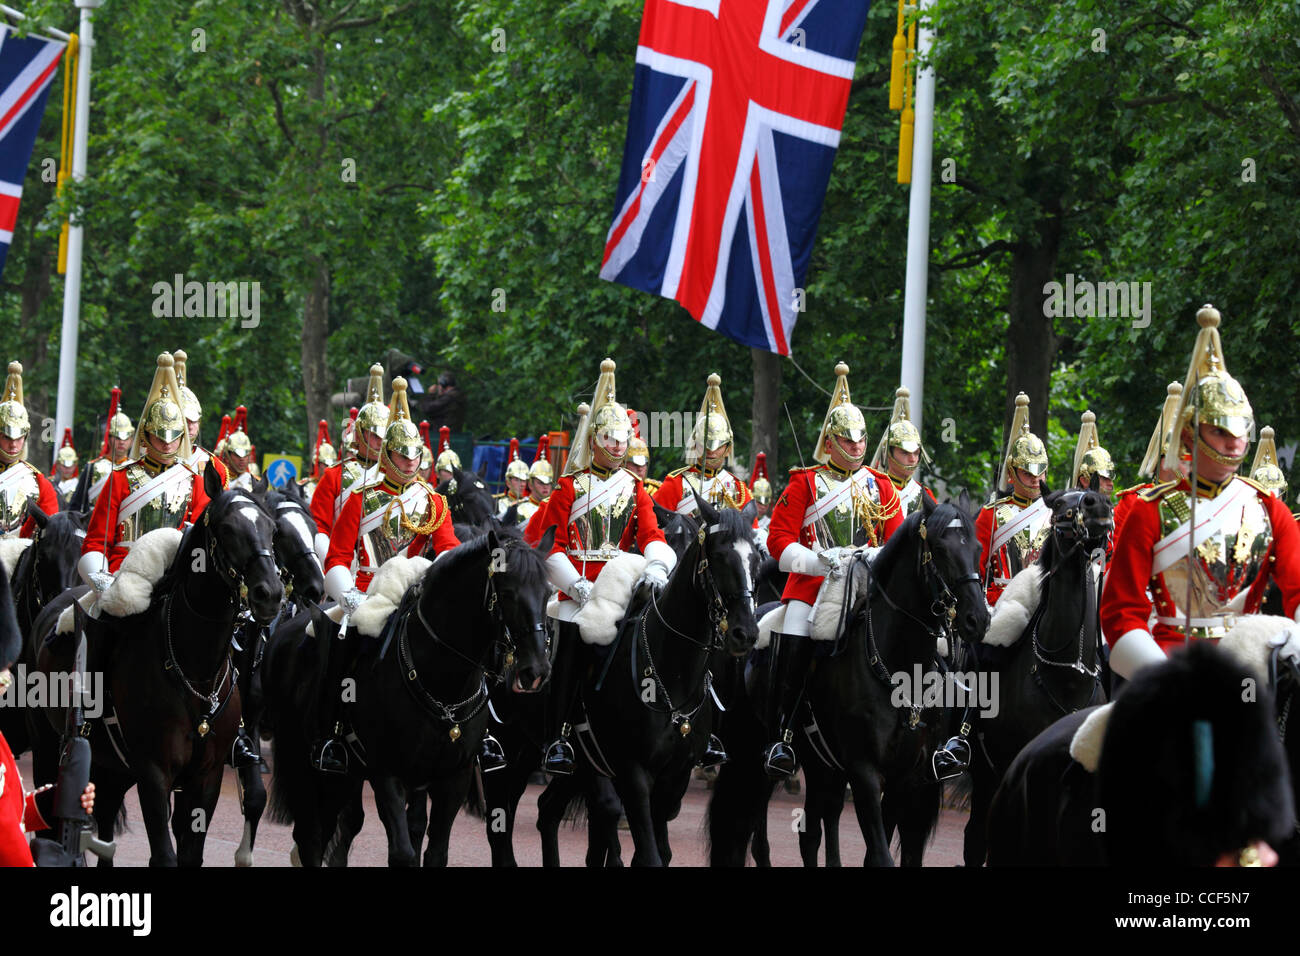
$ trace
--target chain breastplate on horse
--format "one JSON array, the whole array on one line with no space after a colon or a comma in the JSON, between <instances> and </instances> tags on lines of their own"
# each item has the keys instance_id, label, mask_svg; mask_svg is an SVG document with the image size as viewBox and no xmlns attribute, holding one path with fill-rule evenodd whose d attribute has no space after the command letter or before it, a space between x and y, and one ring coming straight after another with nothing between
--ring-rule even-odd
<instances>
[{"instance_id":1,"label":"chain breastplate on horse","mask_svg":"<svg viewBox=\"0 0 1300 956\"><path fill-rule=\"evenodd\" d=\"M10 465L2 474L9 479L0 486L0 536L16 538L26 518L26 509L29 501L34 502L39 500L40 489L34 473L24 462L18 461Z\"/></svg>"},{"instance_id":2,"label":"chain breastplate on horse","mask_svg":"<svg viewBox=\"0 0 1300 956\"><path fill-rule=\"evenodd\" d=\"M833 507L814 522L818 547L853 547L866 543L879 544L883 530L878 519L881 510L880 491L877 483L873 481L862 488L850 491ZM843 485L853 479L824 467L816 474L814 484L818 501L837 493Z\"/></svg>"},{"instance_id":3,"label":"chain breastplate on horse","mask_svg":"<svg viewBox=\"0 0 1300 956\"><path fill-rule=\"evenodd\" d=\"M1176 615L1160 621L1171 626L1184 626L1187 612L1189 580L1191 588L1191 613L1194 635L1201 637L1221 637L1231 625L1231 616L1245 612L1246 596L1264 569L1264 558L1273 539L1273 531L1267 511L1257 497L1252 494L1239 505L1233 505L1217 528L1196 547L1194 559L1184 546L1182 556L1155 578L1155 584L1176 609ZM1190 519L1190 504L1187 493L1175 491L1163 497L1159 504L1162 538ZM1198 509L1210 507L1212 500L1200 499Z\"/></svg>"},{"instance_id":4,"label":"chain breastplate on horse","mask_svg":"<svg viewBox=\"0 0 1300 956\"><path fill-rule=\"evenodd\" d=\"M1016 532L1003 548L1008 560L1012 577L1037 560L1050 532L1051 522L1051 509L1043 508L1025 527ZM997 506L995 511L996 527L1001 527L1021 514L1022 508L1009 501Z\"/></svg>"},{"instance_id":5,"label":"chain breastplate on horse","mask_svg":"<svg viewBox=\"0 0 1300 956\"><path fill-rule=\"evenodd\" d=\"M377 485L359 492L362 496L362 520L377 513L383 515L379 525L373 530L361 535L371 564L364 566L362 570L376 570L392 557L404 553L416 537L416 533L403 526L402 515L406 516L406 524L423 525L431 516L432 503L428 495L417 496L414 504L403 506L394 495Z\"/></svg>"},{"instance_id":6,"label":"chain breastplate on horse","mask_svg":"<svg viewBox=\"0 0 1300 956\"><path fill-rule=\"evenodd\" d=\"M600 502L572 521L576 534L571 533L569 551L572 557L581 561L609 561L620 554L619 543L635 512L635 481L621 479L618 471L603 479L589 471L573 475L575 500L586 494L596 498L608 482L620 482L620 487L616 494L604 496Z\"/></svg>"},{"instance_id":7,"label":"chain breastplate on horse","mask_svg":"<svg viewBox=\"0 0 1300 956\"><path fill-rule=\"evenodd\" d=\"M189 480L172 482L119 525L117 540L119 544L135 541L148 532L162 528L179 528L189 507L193 484ZM132 464L124 470L132 494L156 476L138 464Z\"/></svg>"}]
</instances>

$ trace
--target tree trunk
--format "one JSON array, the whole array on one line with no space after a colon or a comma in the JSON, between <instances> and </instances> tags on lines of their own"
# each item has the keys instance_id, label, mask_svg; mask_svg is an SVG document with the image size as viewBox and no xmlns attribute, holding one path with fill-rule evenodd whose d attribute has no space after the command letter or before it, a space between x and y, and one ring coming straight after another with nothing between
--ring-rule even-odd
<instances>
[{"instance_id":1,"label":"tree trunk","mask_svg":"<svg viewBox=\"0 0 1300 956\"><path fill-rule=\"evenodd\" d=\"M1059 198L1054 198L1044 205L1044 213L1038 222L1034 236L1017 243L1013 253L1010 298L1010 320L1006 341L1006 360L1007 378L1002 449L1006 448L1017 392L1024 391L1029 397L1030 427L1034 434L1046 441L1050 376L1058 345L1052 318L1044 312L1044 285L1053 280L1060 245L1061 229Z\"/></svg>"},{"instance_id":2,"label":"tree trunk","mask_svg":"<svg viewBox=\"0 0 1300 956\"><path fill-rule=\"evenodd\" d=\"M779 430L782 369L780 356L774 353L751 347L753 371L752 438L748 467L752 468L757 452L765 452L769 478L777 487L775 476L779 474Z\"/></svg>"},{"instance_id":3,"label":"tree trunk","mask_svg":"<svg viewBox=\"0 0 1300 956\"><path fill-rule=\"evenodd\" d=\"M330 274L328 266L321 258L313 256L311 283L304 305L301 345L301 362L307 409L308 434L314 434L317 421L332 419L329 412L330 384L327 362L327 344L329 317Z\"/></svg>"},{"instance_id":4,"label":"tree trunk","mask_svg":"<svg viewBox=\"0 0 1300 956\"><path fill-rule=\"evenodd\" d=\"M48 387L33 387L29 385L25 390L25 399L32 426L27 443L27 459L43 471L47 471L63 435L52 435L53 417L49 412L53 405ZM21 284L19 329L27 330L38 329L37 318L44 302L50 295L56 254L47 242L40 255L31 259ZM30 371L45 366L49 356L50 335L43 332L28 339L26 347L22 350L27 382L31 382Z\"/></svg>"}]
</instances>

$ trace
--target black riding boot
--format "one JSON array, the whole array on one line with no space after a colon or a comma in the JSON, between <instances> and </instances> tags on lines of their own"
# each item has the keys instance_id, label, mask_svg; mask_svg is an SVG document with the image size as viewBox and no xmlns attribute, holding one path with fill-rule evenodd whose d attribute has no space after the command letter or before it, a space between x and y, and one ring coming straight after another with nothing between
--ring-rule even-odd
<instances>
[{"instance_id":1,"label":"black riding boot","mask_svg":"<svg viewBox=\"0 0 1300 956\"><path fill-rule=\"evenodd\" d=\"M502 745L486 728L480 747L478 756L481 772L486 773L501 769L507 766L507 761Z\"/></svg>"},{"instance_id":2,"label":"black riding boot","mask_svg":"<svg viewBox=\"0 0 1300 956\"><path fill-rule=\"evenodd\" d=\"M235 739L233 740L229 763L232 768L239 769L259 763L261 758L252 740L248 734L241 718Z\"/></svg>"},{"instance_id":3,"label":"black riding boot","mask_svg":"<svg viewBox=\"0 0 1300 956\"><path fill-rule=\"evenodd\" d=\"M811 638L805 636L773 633L772 637L774 653L770 666L775 673L770 676L768 709L769 717L768 726L777 728L777 740L766 749L764 769L771 779L780 780L796 772L800 766L792 745L795 713L802 698L813 649Z\"/></svg>"},{"instance_id":4,"label":"black riding boot","mask_svg":"<svg viewBox=\"0 0 1300 956\"><path fill-rule=\"evenodd\" d=\"M571 775L576 767L576 755L570 739L571 729L568 719L580 682L581 640L577 625L571 622L556 622L556 650L551 676L551 702L554 706L552 720L558 724L558 736L545 747L542 765L543 772L556 775Z\"/></svg>"},{"instance_id":5,"label":"black riding boot","mask_svg":"<svg viewBox=\"0 0 1300 956\"><path fill-rule=\"evenodd\" d=\"M325 676L320 685L318 707L317 738L311 749L311 762L313 767L321 772L343 774L348 772L348 751L342 736L341 720L343 700L342 683L352 658L354 634L348 633L342 641L333 633L319 640L318 649L325 657Z\"/></svg>"},{"instance_id":6,"label":"black riding boot","mask_svg":"<svg viewBox=\"0 0 1300 956\"><path fill-rule=\"evenodd\" d=\"M969 711L963 717L963 721L957 735L950 738L942 749L936 750L932 756L932 771L936 780L941 781L957 777L969 768L972 753L969 740L972 729L971 721L973 714Z\"/></svg>"},{"instance_id":7,"label":"black riding boot","mask_svg":"<svg viewBox=\"0 0 1300 956\"><path fill-rule=\"evenodd\" d=\"M706 748L696 766L706 769L717 767L726 762L729 758L721 741L716 735L710 734Z\"/></svg>"}]
</instances>

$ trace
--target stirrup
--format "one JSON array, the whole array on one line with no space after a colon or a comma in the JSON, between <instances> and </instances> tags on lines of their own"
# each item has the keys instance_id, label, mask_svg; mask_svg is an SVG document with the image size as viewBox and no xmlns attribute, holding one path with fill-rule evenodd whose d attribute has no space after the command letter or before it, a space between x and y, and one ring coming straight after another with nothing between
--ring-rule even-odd
<instances>
[{"instance_id":1,"label":"stirrup","mask_svg":"<svg viewBox=\"0 0 1300 956\"><path fill-rule=\"evenodd\" d=\"M545 773L556 775L571 775L576 770L576 756L573 746L568 742L569 725L565 724L561 731L561 736L549 744L543 757L542 768Z\"/></svg>"},{"instance_id":2,"label":"stirrup","mask_svg":"<svg viewBox=\"0 0 1300 956\"><path fill-rule=\"evenodd\" d=\"M792 734L788 730L783 733L782 739L769 746L765 753L764 770L770 779L779 781L797 772L799 768L799 762L791 744Z\"/></svg>"},{"instance_id":3,"label":"stirrup","mask_svg":"<svg viewBox=\"0 0 1300 956\"><path fill-rule=\"evenodd\" d=\"M949 739L943 749L936 750L932 756L932 771L936 780L941 781L957 777L969 768L972 750L966 737L958 735Z\"/></svg>"},{"instance_id":4,"label":"stirrup","mask_svg":"<svg viewBox=\"0 0 1300 956\"><path fill-rule=\"evenodd\" d=\"M241 726L233 741L229 761L231 768L240 769L258 764L261 760L261 756L253 745L250 737Z\"/></svg>"},{"instance_id":5,"label":"stirrup","mask_svg":"<svg viewBox=\"0 0 1300 956\"><path fill-rule=\"evenodd\" d=\"M484 774L501 769L508 765L501 743L486 730L478 754L480 768Z\"/></svg>"},{"instance_id":6,"label":"stirrup","mask_svg":"<svg viewBox=\"0 0 1300 956\"><path fill-rule=\"evenodd\" d=\"M311 764L314 769L326 773L346 774L348 770L348 755L346 746L336 737L332 736L322 741L319 746L313 749Z\"/></svg>"},{"instance_id":7,"label":"stirrup","mask_svg":"<svg viewBox=\"0 0 1300 956\"><path fill-rule=\"evenodd\" d=\"M697 764L699 767L707 769L716 767L726 762L729 758L720 740L716 735L710 734L705 750Z\"/></svg>"}]
</instances>

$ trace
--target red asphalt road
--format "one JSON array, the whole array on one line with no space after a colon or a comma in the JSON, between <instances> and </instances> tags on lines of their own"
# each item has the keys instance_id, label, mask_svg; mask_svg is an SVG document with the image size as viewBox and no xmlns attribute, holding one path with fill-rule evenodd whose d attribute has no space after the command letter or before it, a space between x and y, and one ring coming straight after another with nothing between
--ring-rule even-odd
<instances>
[{"instance_id":1,"label":"red asphalt road","mask_svg":"<svg viewBox=\"0 0 1300 956\"><path fill-rule=\"evenodd\" d=\"M704 781L692 780L678 817L669 826L674 866L707 866L704 831L709 792ZM227 767L222 791L205 845L205 866L232 867L243 829L234 772ZM768 828L773 866L801 866L794 823L803 798L778 787L769 806ZM461 811L451 833L450 862L453 866L490 866L491 859L483 822ZM388 844L368 785L364 790L365 823L351 850L350 866L386 866ZM532 784L521 800L516 822L515 855L520 866L541 867L540 837L536 829L537 801L543 786ZM961 863L962 833L967 817L966 812L943 810L933 844L926 850L926 866L952 866ZM129 830L117 836L116 866L147 866L150 852L135 789L127 797ZM259 867L290 867L289 853L293 843L290 827L271 823L264 818L259 829L253 864ZM841 859L846 866L861 865L866 846L857 825L851 801L847 803L840 821ZM585 824L577 828L562 826L559 837L562 866L584 866L586 835ZM634 846L629 833L620 830L624 864L630 862ZM25 756L19 763L27 787L32 785L30 758Z\"/></svg>"}]
</instances>

